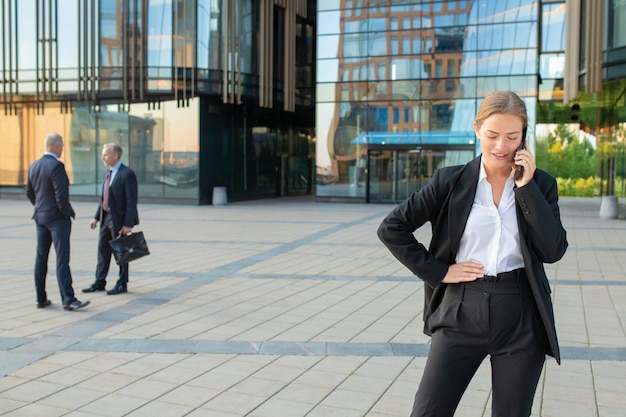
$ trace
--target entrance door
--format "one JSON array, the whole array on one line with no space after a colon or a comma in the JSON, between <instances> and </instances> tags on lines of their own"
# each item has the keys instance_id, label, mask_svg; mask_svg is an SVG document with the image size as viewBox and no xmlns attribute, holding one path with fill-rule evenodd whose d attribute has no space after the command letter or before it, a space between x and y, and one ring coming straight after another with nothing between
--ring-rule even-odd
<instances>
[{"instance_id":1,"label":"entrance door","mask_svg":"<svg viewBox=\"0 0 626 417\"><path fill-rule=\"evenodd\" d=\"M465 163L473 158L473 150L431 150L416 149L412 150L393 150L387 151L369 150L369 186L368 203L398 203L404 201L414 192L425 186L429 181L435 169L448 165Z\"/></svg>"},{"instance_id":2,"label":"entrance door","mask_svg":"<svg viewBox=\"0 0 626 417\"><path fill-rule=\"evenodd\" d=\"M420 164L420 158L411 152L407 151L370 151L370 155L369 159L370 163L369 169L370 177L368 201L374 203L381 203L402 201L408 197L416 188L416 182L413 173Z\"/></svg>"}]
</instances>

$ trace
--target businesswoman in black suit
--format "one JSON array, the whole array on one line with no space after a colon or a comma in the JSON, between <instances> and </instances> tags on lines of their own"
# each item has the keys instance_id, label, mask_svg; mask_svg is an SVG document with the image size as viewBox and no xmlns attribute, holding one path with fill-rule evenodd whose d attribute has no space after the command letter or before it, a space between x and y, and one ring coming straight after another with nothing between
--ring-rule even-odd
<instances>
[{"instance_id":1,"label":"businesswoman in black suit","mask_svg":"<svg viewBox=\"0 0 626 417\"><path fill-rule=\"evenodd\" d=\"M412 417L449 417L453 415L464 392L477 369L486 356L490 357L492 373L492 417L526 417L530 415L534 394L547 354L560 360L549 285L543 264L555 262L562 258L568 245L560 218L556 180L548 174L536 168L533 155L524 148L527 114L524 102L513 92L499 91L488 95L480 106L473 125L483 153L465 165L447 167L437 170L429 184L395 208L380 224L378 235L395 257L423 281L425 289L424 331L433 338L422 378L414 402ZM431 222L432 238L428 249L414 238L413 232L427 222Z\"/></svg>"}]
</instances>

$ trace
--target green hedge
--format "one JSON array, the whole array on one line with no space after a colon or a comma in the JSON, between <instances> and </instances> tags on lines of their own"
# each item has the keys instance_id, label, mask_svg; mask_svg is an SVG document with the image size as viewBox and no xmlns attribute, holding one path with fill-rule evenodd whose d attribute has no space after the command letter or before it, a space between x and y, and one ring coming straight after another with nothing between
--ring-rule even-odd
<instances>
[{"instance_id":1,"label":"green hedge","mask_svg":"<svg viewBox=\"0 0 626 417\"><path fill-rule=\"evenodd\" d=\"M559 195L562 196L569 196L592 197L601 195L600 184L600 178L596 177L582 178L559 178L557 180ZM624 185L623 178L618 177L615 181L615 195L618 197L624 197ZM606 193L607 186L607 182L605 179L602 190Z\"/></svg>"}]
</instances>

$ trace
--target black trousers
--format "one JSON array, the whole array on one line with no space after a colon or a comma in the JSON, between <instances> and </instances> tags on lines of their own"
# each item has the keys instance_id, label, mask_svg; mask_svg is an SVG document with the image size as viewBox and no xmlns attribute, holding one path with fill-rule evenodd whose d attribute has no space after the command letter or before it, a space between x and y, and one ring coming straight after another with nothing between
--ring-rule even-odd
<instances>
[{"instance_id":1,"label":"black trousers","mask_svg":"<svg viewBox=\"0 0 626 417\"><path fill-rule=\"evenodd\" d=\"M448 285L441 304L429 319L428 324L432 332L431 346L422 378L417 392L411 417L453 417L462 396L478 368L486 356L490 356L492 375L492 417L526 417L530 415L534 396L545 360L546 350L546 335L538 317L531 292L523 268L471 283Z\"/></svg>"},{"instance_id":2,"label":"black trousers","mask_svg":"<svg viewBox=\"0 0 626 417\"><path fill-rule=\"evenodd\" d=\"M112 250L109 244L109 241L115 238L116 234L113 228L111 216L110 214L105 214L102 220L99 233L98 250L97 263L95 277L97 283L103 288L105 288L106 280L110 267L112 255ZM119 265L119 276L116 285L127 286L129 278L129 270L128 263Z\"/></svg>"},{"instance_id":3,"label":"black trousers","mask_svg":"<svg viewBox=\"0 0 626 417\"><path fill-rule=\"evenodd\" d=\"M72 276L69 264L70 260L70 236L72 223L70 219L66 219L60 218L45 224L41 224L37 223L37 244L36 257L34 271L34 276L37 299L37 303L43 303L48 299L46 291L46 278L48 270L48 262L50 249L53 243L56 255L56 276L63 305L68 305L76 299L74 294Z\"/></svg>"}]
</instances>

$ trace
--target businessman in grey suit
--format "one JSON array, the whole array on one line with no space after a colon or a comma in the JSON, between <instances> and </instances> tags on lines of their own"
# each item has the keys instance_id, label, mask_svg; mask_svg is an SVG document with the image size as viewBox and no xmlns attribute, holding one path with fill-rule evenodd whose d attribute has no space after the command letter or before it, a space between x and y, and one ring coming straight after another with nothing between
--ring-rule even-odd
<instances>
[{"instance_id":1,"label":"businessman in grey suit","mask_svg":"<svg viewBox=\"0 0 626 417\"><path fill-rule=\"evenodd\" d=\"M45 289L49 252L53 243L56 254L56 274L64 310L77 310L88 305L89 301L82 302L76 299L72 285L72 277L69 264L70 254L70 237L72 220L76 215L69 201L69 180L64 165L59 159L63 150L63 140L61 136L55 133L51 133L44 139L45 152L43 156L29 167L26 191L27 197L34 207L33 219L35 220L37 229L37 248L34 274L38 308L44 308L51 305Z\"/></svg>"},{"instance_id":2,"label":"businessman in grey suit","mask_svg":"<svg viewBox=\"0 0 626 417\"><path fill-rule=\"evenodd\" d=\"M94 230L100 221L100 228L98 246L98 257L94 283L81 291L88 293L105 290L107 275L109 271L112 253L109 241L120 235L125 235L131 233L133 227L139 223L137 208L138 188L136 175L132 170L121 162L122 150L121 145L114 143L108 143L103 146L101 159L108 168L105 174L102 197L94 216L90 223L90 228ZM127 288L129 277L129 270L128 263L119 264L119 277L114 287L106 293L110 295L115 295L127 292Z\"/></svg>"}]
</instances>

